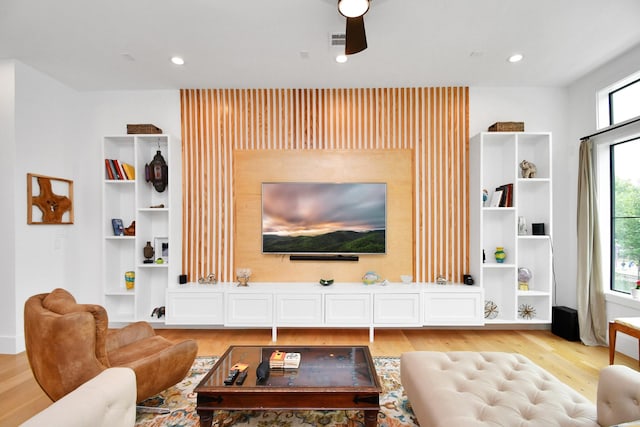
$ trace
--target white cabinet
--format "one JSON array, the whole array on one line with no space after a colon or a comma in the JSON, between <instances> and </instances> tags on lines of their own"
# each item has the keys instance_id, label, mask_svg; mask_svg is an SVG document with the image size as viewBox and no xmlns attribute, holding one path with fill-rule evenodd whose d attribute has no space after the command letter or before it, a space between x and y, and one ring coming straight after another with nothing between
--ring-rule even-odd
<instances>
[{"instance_id":1,"label":"white cabinet","mask_svg":"<svg viewBox=\"0 0 640 427\"><path fill-rule=\"evenodd\" d=\"M122 135L103 137L103 157L99 165L103 177L102 192L102 270L101 274L105 306L112 322L132 322L138 320L163 323L165 318L150 317L154 308L165 305L165 292L170 283L176 282L181 269L181 146L167 135ZM145 180L145 165L151 162L159 150L168 165L169 178L167 187L161 193ZM143 249L148 241L153 246L162 241L170 245L170 251L166 250L163 263L144 263ZM135 179L111 179L106 170L108 159L117 160L121 166L126 163L135 169ZM112 219L121 219L124 227L129 227L135 220L135 234L123 236L114 234ZM125 282L125 272L134 272L135 280L133 289L127 289ZM160 248L156 248L156 257L160 257Z\"/></svg>"},{"instance_id":2,"label":"white cabinet","mask_svg":"<svg viewBox=\"0 0 640 427\"><path fill-rule=\"evenodd\" d=\"M277 329L290 327L337 328L368 328L372 342L375 328L411 327L457 325L483 325L483 290L479 285L470 286L459 284L439 285L426 283L375 285L366 286L360 283L336 283L329 287L323 287L316 283L261 283L251 282L248 287L239 287L232 283L221 283L214 285L187 284L170 286L166 291L167 309L166 325L215 325L228 327L271 328L273 341L277 341Z\"/></svg>"},{"instance_id":3,"label":"white cabinet","mask_svg":"<svg viewBox=\"0 0 640 427\"><path fill-rule=\"evenodd\" d=\"M519 132L515 133L487 132L473 137L470 144L471 240L471 273L484 290L486 303L492 308L487 314L486 323L550 323L553 279L552 274L552 141L551 134L546 132ZM512 189L511 204L504 206L491 206L492 197L497 188L510 183ZM537 170L535 177L522 177L520 163L524 160L534 163ZM524 290L519 284L519 268L526 268L533 274ZM503 248L507 256L501 264L494 256L497 247ZM533 234L533 224L543 225L543 234ZM487 190L489 200L484 204L482 198L483 190Z\"/></svg>"},{"instance_id":4,"label":"white cabinet","mask_svg":"<svg viewBox=\"0 0 640 427\"><path fill-rule=\"evenodd\" d=\"M417 326L421 325L421 295L416 291L411 293L378 293L374 294L374 298L373 321L374 325L403 327L404 326Z\"/></svg>"},{"instance_id":5,"label":"white cabinet","mask_svg":"<svg viewBox=\"0 0 640 427\"><path fill-rule=\"evenodd\" d=\"M369 326L371 323L371 293L366 293L348 294L338 293L325 295L325 324L329 325L346 327L351 326Z\"/></svg>"}]
</instances>

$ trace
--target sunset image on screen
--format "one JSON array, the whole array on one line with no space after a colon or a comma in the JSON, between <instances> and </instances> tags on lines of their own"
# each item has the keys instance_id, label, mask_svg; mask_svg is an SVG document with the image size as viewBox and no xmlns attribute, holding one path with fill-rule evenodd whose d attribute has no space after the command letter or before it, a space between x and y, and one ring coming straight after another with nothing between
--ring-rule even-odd
<instances>
[{"instance_id":1,"label":"sunset image on screen","mask_svg":"<svg viewBox=\"0 0 640 427\"><path fill-rule=\"evenodd\" d=\"M386 184L382 183L264 183L262 187L262 220L263 252L268 253L385 253L386 203Z\"/></svg>"}]
</instances>

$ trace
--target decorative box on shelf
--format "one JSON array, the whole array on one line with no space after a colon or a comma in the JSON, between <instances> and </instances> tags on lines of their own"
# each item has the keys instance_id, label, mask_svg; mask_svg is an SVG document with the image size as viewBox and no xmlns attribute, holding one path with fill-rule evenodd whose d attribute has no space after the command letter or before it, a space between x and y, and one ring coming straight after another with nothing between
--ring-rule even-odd
<instances>
[{"instance_id":1,"label":"decorative box on shelf","mask_svg":"<svg viewBox=\"0 0 640 427\"><path fill-rule=\"evenodd\" d=\"M162 131L163 130L152 124L127 124L127 134L162 134Z\"/></svg>"},{"instance_id":2,"label":"decorative box on shelf","mask_svg":"<svg viewBox=\"0 0 640 427\"><path fill-rule=\"evenodd\" d=\"M488 128L488 132L524 132L524 122L496 122Z\"/></svg>"}]
</instances>

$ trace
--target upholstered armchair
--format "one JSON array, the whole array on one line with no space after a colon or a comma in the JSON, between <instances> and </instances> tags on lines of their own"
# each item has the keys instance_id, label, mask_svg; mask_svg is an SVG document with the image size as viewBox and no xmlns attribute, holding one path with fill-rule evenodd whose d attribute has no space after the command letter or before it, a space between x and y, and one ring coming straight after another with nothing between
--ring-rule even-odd
<instances>
[{"instance_id":1,"label":"upholstered armchair","mask_svg":"<svg viewBox=\"0 0 640 427\"><path fill-rule=\"evenodd\" d=\"M35 378L46 394L55 401L110 367L127 367L133 369L136 375L137 403L152 396L179 382L186 376L197 354L197 343L191 339L175 343L155 334L153 329L147 322L136 322L120 329L108 330L108 315L102 306L91 304L77 304L75 298L65 289L55 289L51 293L32 296L25 302L24 317L25 339L28 359Z\"/></svg>"}]
</instances>

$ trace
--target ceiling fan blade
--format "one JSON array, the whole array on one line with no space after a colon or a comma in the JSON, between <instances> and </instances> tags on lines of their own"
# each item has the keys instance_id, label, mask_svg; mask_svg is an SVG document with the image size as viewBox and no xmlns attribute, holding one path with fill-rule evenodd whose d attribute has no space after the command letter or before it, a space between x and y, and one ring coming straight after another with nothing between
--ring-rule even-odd
<instances>
[{"instance_id":1,"label":"ceiling fan blade","mask_svg":"<svg viewBox=\"0 0 640 427\"><path fill-rule=\"evenodd\" d=\"M350 18L346 18L346 33L345 54L348 55L360 52L367 48L366 36L363 15L358 17Z\"/></svg>"}]
</instances>

